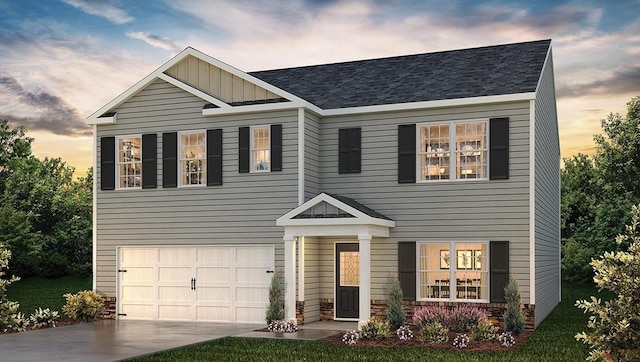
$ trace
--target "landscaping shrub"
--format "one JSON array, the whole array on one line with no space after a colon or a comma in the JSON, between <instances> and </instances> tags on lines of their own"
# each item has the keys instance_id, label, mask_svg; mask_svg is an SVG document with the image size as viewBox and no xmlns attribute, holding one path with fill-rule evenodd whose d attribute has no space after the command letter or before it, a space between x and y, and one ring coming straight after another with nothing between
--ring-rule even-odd
<instances>
[{"instance_id":1,"label":"landscaping shrub","mask_svg":"<svg viewBox=\"0 0 640 362\"><path fill-rule=\"evenodd\" d=\"M0 242L0 331L6 332L6 331L14 329L16 316L19 306L18 302L9 301L6 292L8 285L20 279L14 276L5 279L5 275L11 256L11 252L4 248L3 242Z\"/></svg>"},{"instance_id":2,"label":"landscaping shrub","mask_svg":"<svg viewBox=\"0 0 640 362\"><path fill-rule=\"evenodd\" d=\"M454 338L453 345L454 347L459 348L464 348L468 347L470 340L470 338L465 334L459 334Z\"/></svg>"},{"instance_id":3,"label":"landscaping shrub","mask_svg":"<svg viewBox=\"0 0 640 362\"><path fill-rule=\"evenodd\" d=\"M396 330L396 333L398 337L401 341L406 341L411 340L414 336L413 332L412 331L409 327L403 325Z\"/></svg>"},{"instance_id":4,"label":"landscaping shrub","mask_svg":"<svg viewBox=\"0 0 640 362\"><path fill-rule=\"evenodd\" d=\"M58 311L52 311L48 308L44 309L38 307L30 317L31 324L35 327L56 327L56 322L59 316Z\"/></svg>"},{"instance_id":5,"label":"landscaping shrub","mask_svg":"<svg viewBox=\"0 0 640 362\"><path fill-rule=\"evenodd\" d=\"M267 327L268 330L277 333L292 333L297 331L298 329L297 323L295 319L290 319L288 320L282 320L272 321Z\"/></svg>"},{"instance_id":6,"label":"landscaping shrub","mask_svg":"<svg viewBox=\"0 0 640 362\"><path fill-rule=\"evenodd\" d=\"M448 329L439 322L434 321L424 325L420 332L419 340L424 343L434 344L448 341Z\"/></svg>"},{"instance_id":7,"label":"landscaping shrub","mask_svg":"<svg viewBox=\"0 0 640 362\"><path fill-rule=\"evenodd\" d=\"M632 221L627 228L627 234L618 236L615 241L619 246L625 242L631 242L627 251L607 252L598 259L591 260L591 264L595 273L594 280L600 289L607 289L615 293L617 297L602 304L601 300L592 296L591 301L579 300L575 303L577 307L591 313L588 323L590 331L577 334L575 338L591 346L590 356L586 360L593 361L603 360L624 361L637 361L640 354L640 237L638 227L640 220L640 205L633 205L632 210Z\"/></svg>"},{"instance_id":8,"label":"landscaping shrub","mask_svg":"<svg viewBox=\"0 0 640 362\"><path fill-rule=\"evenodd\" d=\"M448 312L447 322L446 326L451 330L459 333L471 331L473 327L478 325L481 322L487 320L487 315L485 310L465 304L456 306Z\"/></svg>"},{"instance_id":9,"label":"landscaping shrub","mask_svg":"<svg viewBox=\"0 0 640 362\"><path fill-rule=\"evenodd\" d=\"M389 324L385 321L383 321L373 318L369 320L368 319L367 323L361 326L360 337L367 340L378 340L385 339L391 335Z\"/></svg>"},{"instance_id":10,"label":"landscaping shrub","mask_svg":"<svg viewBox=\"0 0 640 362\"><path fill-rule=\"evenodd\" d=\"M275 321L279 321L284 319L283 291L282 287L277 278L275 274L274 274L271 280L269 291L269 302L267 306L266 314L265 319L268 325Z\"/></svg>"},{"instance_id":11,"label":"landscaping shrub","mask_svg":"<svg viewBox=\"0 0 640 362\"><path fill-rule=\"evenodd\" d=\"M66 303L63 307L64 313L70 318L85 321L95 320L104 309L104 301L102 297L95 292L86 290L73 294L69 293L63 295L66 299Z\"/></svg>"},{"instance_id":12,"label":"landscaping shrub","mask_svg":"<svg viewBox=\"0 0 640 362\"><path fill-rule=\"evenodd\" d=\"M562 276L564 280L575 282L589 282L593 277L593 272L590 266L590 261L595 255L593 248L585 246L573 238L566 241L562 247L562 261L561 265L562 271Z\"/></svg>"},{"instance_id":13,"label":"landscaping shrub","mask_svg":"<svg viewBox=\"0 0 640 362\"><path fill-rule=\"evenodd\" d=\"M498 340L504 348L505 347L510 347L514 345L515 343L515 339L512 333L510 332L503 332L498 336Z\"/></svg>"},{"instance_id":14,"label":"landscaping shrub","mask_svg":"<svg viewBox=\"0 0 640 362\"><path fill-rule=\"evenodd\" d=\"M473 340L480 341L488 341L493 340L497 338L498 328L492 324L489 320L483 320L471 329L471 336Z\"/></svg>"},{"instance_id":15,"label":"landscaping shrub","mask_svg":"<svg viewBox=\"0 0 640 362\"><path fill-rule=\"evenodd\" d=\"M505 298L507 302L507 306L504 318L504 330L513 334L517 335L523 331L525 326L525 318L520 306L521 302L520 290L517 281L511 277L507 285L504 289L505 293Z\"/></svg>"},{"instance_id":16,"label":"landscaping shrub","mask_svg":"<svg viewBox=\"0 0 640 362\"><path fill-rule=\"evenodd\" d=\"M448 314L446 309L438 306L426 306L422 307L418 307L414 308L412 319L415 326L421 329L432 323L437 322L443 326L447 324L447 314Z\"/></svg>"},{"instance_id":17,"label":"landscaping shrub","mask_svg":"<svg viewBox=\"0 0 640 362\"><path fill-rule=\"evenodd\" d=\"M390 327L394 330L396 330L405 324L406 320L405 314L402 308L403 292L400 283L398 279L394 279L389 292L388 305L387 320Z\"/></svg>"},{"instance_id":18,"label":"landscaping shrub","mask_svg":"<svg viewBox=\"0 0 640 362\"><path fill-rule=\"evenodd\" d=\"M345 344L352 345L356 344L359 339L360 339L360 335L359 331L355 330L347 330L344 335L343 334L342 340Z\"/></svg>"}]
</instances>

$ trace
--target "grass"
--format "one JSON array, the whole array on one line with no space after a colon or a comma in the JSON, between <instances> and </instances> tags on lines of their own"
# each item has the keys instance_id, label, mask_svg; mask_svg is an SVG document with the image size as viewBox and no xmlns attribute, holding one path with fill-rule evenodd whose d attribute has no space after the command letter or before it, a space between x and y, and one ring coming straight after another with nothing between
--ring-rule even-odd
<instances>
[{"instance_id":1,"label":"grass","mask_svg":"<svg viewBox=\"0 0 640 362\"><path fill-rule=\"evenodd\" d=\"M49 278L35 277L21 280L10 285L7 291L7 296L10 301L17 301L20 305L19 310L29 317L38 307L59 311L62 317L62 308L66 301L63 295L67 293L75 293L81 290L92 290L92 276L66 276L58 278Z\"/></svg>"},{"instance_id":2,"label":"grass","mask_svg":"<svg viewBox=\"0 0 640 362\"><path fill-rule=\"evenodd\" d=\"M587 316L574 306L576 299L587 299L591 295L598 295L596 287L592 285L579 285L564 283L562 302L533 333L527 344L501 352L474 353L458 351L431 349L427 347L419 348L384 348L374 349L356 348L317 341L299 341L275 339L227 338L192 346L159 353L130 360L137 362L176 361L321 361L327 360L354 361L366 360L385 361L416 361L420 360L443 361L584 361L588 353L588 347L574 339L574 335L586 329ZM612 295L599 295L604 299Z\"/></svg>"}]
</instances>

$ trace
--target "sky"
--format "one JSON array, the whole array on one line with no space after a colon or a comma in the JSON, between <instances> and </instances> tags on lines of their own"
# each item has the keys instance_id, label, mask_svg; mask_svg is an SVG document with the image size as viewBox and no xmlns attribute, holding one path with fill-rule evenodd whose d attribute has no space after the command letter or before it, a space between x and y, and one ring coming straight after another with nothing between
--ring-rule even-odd
<instances>
[{"instance_id":1,"label":"sky","mask_svg":"<svg viewBox=\"0 0 640 362\"><path fill-rule=\"evenodd\" d=\"M34 140L33 151L37 157L60 157L83 175L92 163L92 128L86 124L86 117L125 91L189 45L242 71L252 71L431 52L552 38L561 152L563 158L581 153L594 154L593 134L601 133L600 121L612 113L626 114L626 103L640 91L640 0L592 1L542 0L538 1L466 0L401 1L397 0L58 0L0 0L0 119L7 119L15 126L24 126Z\"/></svg>"}]
</instances>

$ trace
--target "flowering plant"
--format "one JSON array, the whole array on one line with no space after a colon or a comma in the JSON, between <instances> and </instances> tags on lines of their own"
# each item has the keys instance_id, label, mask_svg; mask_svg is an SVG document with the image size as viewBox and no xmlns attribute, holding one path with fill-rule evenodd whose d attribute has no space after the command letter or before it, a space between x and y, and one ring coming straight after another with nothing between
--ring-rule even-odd
<instances>
[{"instance_id":1,"label":"flowering plant","mask_svg":"<svg viewBox=\"0 0 640 362\"><path fill-rule=\"evenodd\" d=\"M49 308L43 309L39 307L29 318L31 322L34 327L56 327L56 320L58 319L59 315L58 311L51 311Z\"/></svg>"},{"instance_id":2,"label":"flowering plant","mask_svg":"<svg viewBox=\"0 0 640 362\"><path fill-rule=\"evenodd\" d=\"M397 330L396 333L398 337L401 341L406 341L410 340L415 336L409 327L402 325L404 326L400 326Z\"/></svg>"},{"instance_id":3,"label":"flowering plant","mask_svg":"<svg viewBox=\"0 0 640 362\"><path fill-rule=\"evenodd\" d=\"M502 346L506 347L510 347L514 345L515 343L515 339L512 334L511 332L502 332L498 337L498 339L502 345Z\"/></svg>"},{"instance_id":4,"label":"flowering plant","mask_svg":"<svg viewBox=\"0 0 640 362\"><path fill-rule=\"evenodd\" d=\"M342 341L346 344L351 345L356 344L360 337L360 333L356 330L347 330L344 335L343 334Z\"/></svg>"},{"instance_id":5,"label":"flowering plant","mask_svg":"<svg viewBox=\"0 0 640 362\"><path fill-rule=\"evenodd\" d=\"M297 331L298 329L297 323L295 319L290 319L288 320L280 320L272 321L267 327L268 330L277 333L292 333Z\"/></svg>"},{"instance_id":6,"label":"flowering plant","mask_svg":"<svg viewBox=\"0 0 640 362\"><path fill-rule=\"evenodd\" d=\"M467 348L470 341L470 338L465 334L459 334L454 338L453 345L454 347L461 348Z\"/></svg>"}]
</instances>

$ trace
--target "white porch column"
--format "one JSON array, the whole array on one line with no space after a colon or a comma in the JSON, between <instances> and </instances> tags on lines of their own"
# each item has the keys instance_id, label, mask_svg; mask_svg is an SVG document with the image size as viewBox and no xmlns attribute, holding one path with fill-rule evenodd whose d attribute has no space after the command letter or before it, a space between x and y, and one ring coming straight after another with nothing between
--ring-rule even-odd
<instances>
[{"instance_id":1,"label":"white porch column","mask_svg":"<svg viewBox=\"0 0 640 362\"><path fill-rule=\"evenodd\" d=\"M284 250L284 262L285 268L284 272L285 284L284 302L285 306L285 319L296 319L296 268L295 264L296 248L295 237L287 235L283 237L285 249Z\"/></svg>"},{"instance_id":2,"label":"white porch column","mask_svg":"<svg viewBox=\"0 0 640 362\"><path fill-rule=\"evenodd\" d=\"M360 274L359 297L359 309L358 328L360 329L363 324L367 323L370 317L371 305L370 307L371 291L371 279L370 275L371 263L371 242L372 236L369 234L358 234L359 246L359 255L360 261L359 270Z\"/></svg>"}]
</instances>

